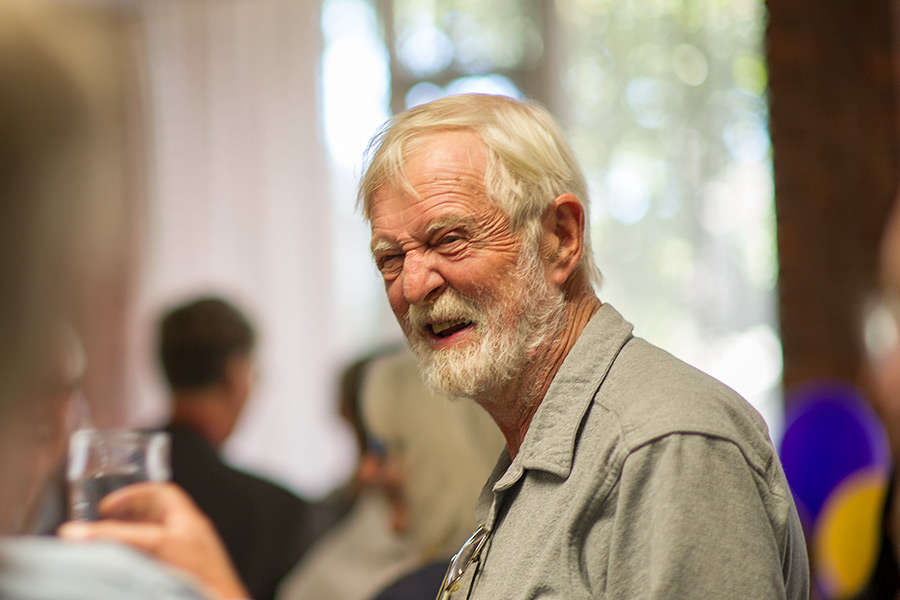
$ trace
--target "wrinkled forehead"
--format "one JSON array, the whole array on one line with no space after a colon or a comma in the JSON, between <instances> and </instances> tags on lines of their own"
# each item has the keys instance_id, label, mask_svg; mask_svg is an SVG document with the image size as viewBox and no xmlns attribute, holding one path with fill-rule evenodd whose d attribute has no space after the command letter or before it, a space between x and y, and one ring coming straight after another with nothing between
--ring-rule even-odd
<instances>
[{"instance_id":1,"label":"wrinkled forehead","mask_svg":"<svg viewBox=\"0 0 900 600\"><path fill-rule=\"evenodd\" d=\"M485 171L487 163L487 148L479 135L474 132L466 130L446 130L431 133L410 139L401 149L400 158L400 168L388 182L407 187L420 183L425 179L449 173L453 176L457 174L476 178L471 182L483 187Z\"/></svg>"},{"instance_id":2,"label":"wrinkled forehead","mask_svg":"<svg viewBox=\"0 0 900 600\"><path fill-rule=\"evenodd\" d=\"M371 218L372 208L381 190L387 187L404 190L410 194L415 194L415 176L430 173L450 161L476 168L480 174L480 185L484 184L484 175L490 156L490 151L479 133L471 129L461 128L440 128L425 131L410 130L393 138L389 136L376 153L364 179L364 185L368 184L363 201L363 208L367 219ZM365 181L374 175L374 179Z\"/></svg>"},{"instance_id":3,"label":"wrinkled forehead","mask_svg":"<svg viewBox=\"0 0 900 600\"><path fill-rule=\"evenodd\" d=\"M486 150L479 137L467 132L447 132L422 139L415 147L404 153L404 159L399 168L385 175L385 180L374 190L369 201L368 218L371 223L396 211L400 206L420 204L427 205L437 199L446 198L449 204L464 203L469 211L473 205L488 204L486 193Z\"/></svg>"}]
</instances>

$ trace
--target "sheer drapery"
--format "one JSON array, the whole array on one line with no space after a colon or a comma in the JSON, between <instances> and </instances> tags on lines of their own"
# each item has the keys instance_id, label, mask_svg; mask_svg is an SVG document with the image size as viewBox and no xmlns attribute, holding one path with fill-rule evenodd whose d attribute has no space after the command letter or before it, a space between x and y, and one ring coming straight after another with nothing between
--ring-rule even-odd
<instances>
[{"instance_id":1,"label":"sheer drapery","mask_svg":"<svg viewBox=\"0 0 900 600\"><path fill-rule=\"evenodd\" d=\"M224 294L246 310L260 329L260 380L253 400L227 449L234 461L258 469L308 495L320 495L348 475L353 449L336 415L333 387L334 355L330 327L334 320L330 263L328 185L317 116L317 67L320 54L319 11L317 3L288 0L197 0L190 2L142 2L136 10L145 81L149 142L148 202L142 220L144 233L142 265L131 335L133 366L130 397L131 421L141 424L156 422L165 416L164 392L153 353L155 319L162 309L196 294Z\"/></svg>"},{"instance_id":2,"label":"sheer drapery","mask_svg":"<svg viewBox=\"0 0 900 600\"><path fill-rule=\"evenodd\" d=\"M229 449L237 461L261 469L312 496L326 491L350 473L353 448L335 413L333 384L339 363L398 334L367 251L367 228L352 210L353 185L364 142L388 113L392 88L395 109L431 96L487 84L495 94L515 81L527 95L546 100L569 129L592 186L595 248L607 279L603 294L639 324L638 332L734 386L764 412L775 433L780 428L780 348L772 325L777 262L769 251L774 233L765 102L765 70L758 50L765 9L752 0L730 3L657 3L654 13L639 3L543 2L458 2L436 5L408 0L325 0L320 24L320 2L290 0L154 0L136 4L144 58L151 151L150 192L144 219L146 244L130 347L135 366L129 399L135 422L162 418L162 392L152 356L152 320L163 306L196 293L222 292L244 306L261 326L260 392ZM492 58L495 70L485 68L482 53Z\"/></svg>"}]
</instances>

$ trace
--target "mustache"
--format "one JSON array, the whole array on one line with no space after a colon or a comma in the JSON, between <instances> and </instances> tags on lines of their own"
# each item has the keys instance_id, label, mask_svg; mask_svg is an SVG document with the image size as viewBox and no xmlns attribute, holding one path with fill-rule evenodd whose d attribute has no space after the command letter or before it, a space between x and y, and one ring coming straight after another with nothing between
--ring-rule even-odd
<instances>
[{"instance_id":1,"label":"mustache","mask_svg":"<svg viewBox=\"0 0 900 600\"><path fill-rule=\"evenodd\" d=\"M443 292L432 304L420 305L410 305L406 317L407 323L416 331L420 330L430 323L458 319L473 322L480 321L484 313L479 303L451 288Z\"/></svg>"}]
</instances>

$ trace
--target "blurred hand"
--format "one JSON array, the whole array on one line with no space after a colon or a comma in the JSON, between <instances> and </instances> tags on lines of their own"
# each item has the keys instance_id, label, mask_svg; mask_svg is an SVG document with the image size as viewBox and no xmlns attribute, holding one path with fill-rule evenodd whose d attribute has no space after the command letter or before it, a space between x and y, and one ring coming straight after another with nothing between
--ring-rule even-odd
<instances>
[{"instance_id":1,"label":"blurred hand","mask_svg":"<svg viewBox=\"0 0 900 600\"><path fill-rule=\"evenodd\" d=\"M71 540L110 540L126 544L163 562L187 572L220 597L228 600L250 598L249 594L241 582L213 525L182 489L172 483L137 483L112 492L101 501L99 509L104 520L93 522L69 522L62 525L59 531L60 538Z\"/></svg>"}]
</instances>

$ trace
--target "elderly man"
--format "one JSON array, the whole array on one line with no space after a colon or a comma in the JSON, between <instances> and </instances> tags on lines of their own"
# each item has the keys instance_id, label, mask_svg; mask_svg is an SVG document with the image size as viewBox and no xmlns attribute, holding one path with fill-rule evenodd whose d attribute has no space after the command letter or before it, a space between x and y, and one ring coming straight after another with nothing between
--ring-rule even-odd
<instances>
[{"instance_id":1,"label":"elderly man","mask_svg":"<svg viewBox=\"0 0 900 600\"><path fill-rule=\"evenodd\" d=\"M508 450L500 460L478 504L480 555L449 576L454 598L493 599L548 597L571 598L808 598L807 560L802 529L778 459L760 416L732 390L633 335L631 325L596 296L592 284L599 283L585 228L588 212L586 186L570 149L550 116L537 106L501 97L466 95L442 99L395 116L372 143L374 150L360 189L360 200L372 229L372 253L385 281L389 301L430 384L446 394L471 398L486 409L506 437Z\"/></svg>"},{"instance_id":2,"label":"elderly man","mask_svg":"<svg viewBox=\"0 0 900 600\"><path fill-rule=\"evenodd\" d=\"M507 447L483 491L475 512L482 526L457 557L441 594L455 599L596 598L808 599L807 559L802 529L781 467L761 417L732 390L632 334L632 326L593 291L599 282L585 229L588 216L586 183L566 142L550 115L535 105L495 96L464 95L444 98L393 117L373 141L369 165L361 183L360 201L372 229L372 251L390 302L428 382L441 393L470 398L485 408L505 436Z\"/></svg>"}]
</instances>

